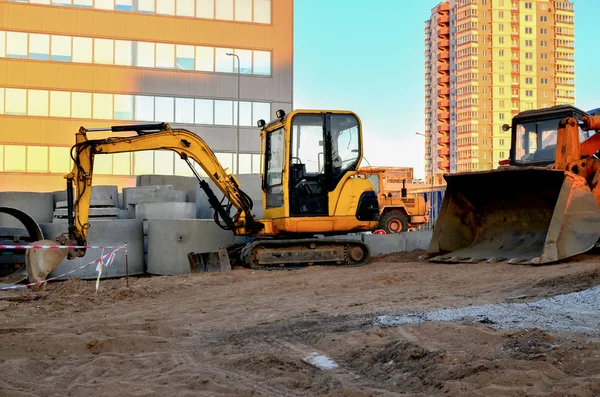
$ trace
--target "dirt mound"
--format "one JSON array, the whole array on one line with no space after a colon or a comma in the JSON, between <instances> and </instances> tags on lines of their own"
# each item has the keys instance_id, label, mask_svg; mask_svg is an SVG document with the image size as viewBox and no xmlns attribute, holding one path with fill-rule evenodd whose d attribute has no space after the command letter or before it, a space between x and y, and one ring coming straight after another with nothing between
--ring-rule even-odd
<instances>
[{"instance_id":1,"label":"dirt mound","mask_svg":"<svg viewBox=\"0 0 600 397\"><path fill-rule=\"evenodd\" d=\"M419 257L427 252L424 250L412 250L414 251L400 252L387 254L383 254L374 256L370 259L369 263L376 263L380 262L393 263L397 263L414 262L419 261Z\"/></svg>"}]
</instances>

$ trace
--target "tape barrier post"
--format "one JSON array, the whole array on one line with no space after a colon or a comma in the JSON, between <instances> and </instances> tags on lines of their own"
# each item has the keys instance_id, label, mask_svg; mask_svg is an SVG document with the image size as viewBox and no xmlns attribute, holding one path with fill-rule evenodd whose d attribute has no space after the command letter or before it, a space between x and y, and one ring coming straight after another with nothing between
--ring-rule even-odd
<instances>
[{"instance_id":1,"label":"tape barrier post","mask_svg":"<svg viewBox=\"0 0 600 397\"><path fill-rule=\"evenodd\" d=\"M104 259L108 258L101 268L105 266L110 266L114 260L118 251L123 250L127 251L127 243L120 246L57 246L15 245L0 245L0 249L31 249L36 248L47 249L66 248L70 249L83 248L95 248L102 249L102 253L100 257L90 262L62 274L40 281L32 283L20 285L13 285L5 287L0 287L0 291L21 289L45 283L65 277L94 264L104 263ZM104 248L114 249L110 252L104 255ZM97 293L100 274L101 270L100 269L96 285L96 291Z\"/></svg>"}]
</instances>

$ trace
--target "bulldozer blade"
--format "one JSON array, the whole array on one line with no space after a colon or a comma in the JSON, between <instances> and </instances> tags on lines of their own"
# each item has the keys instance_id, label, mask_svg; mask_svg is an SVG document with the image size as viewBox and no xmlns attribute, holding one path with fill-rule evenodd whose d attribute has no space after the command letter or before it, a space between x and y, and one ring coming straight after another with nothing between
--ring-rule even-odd
<instances>
[{"instance_id":1,"label":"bulldozer blade","mask_svg":"<svg viewBox=\"0 0 600 397\"><path fill-rule=\"evenodd\" d=\"M206 272L227 272L231 271L231 266L229 254L226 248L224 248L217 251L198 253L192 252L188 253L188 259L190 266L191 273Z\"/></svg>"},{"instance_id":2,"label":"bulldozer blade","mask_svg":"<svg viewBox=\"0 0 600 397\"><path fill-rule=\"evenodd\" d=\"M49 273L53 270L67 257L68 249L64 248L54 248L50 249L44 248L31 248L26 250L26 254L25 259L28 278L28 283L34 283L44 281ZM32 243L32 245L56 245L56 241L48 240L41 240ZM46 283L42 283L31 286L30 288L35 291L40 291L44 289Z\"/></svg>"},{"instance_id":3,"label":"bulldozer blade","mask_svg":"<svg viewBox=\"0 0 600 397\"><path fill-rule=\"evenodd\" d=\"M517 264L543 264L555 262L587 251L593 248L600 238L600 209L585 179L570 172L539 167L507 167L490 171L445 175L447 187L427 255L432 262L460 262L485 261L489 263L506 262Z\"/></svg>"}]
</instances>

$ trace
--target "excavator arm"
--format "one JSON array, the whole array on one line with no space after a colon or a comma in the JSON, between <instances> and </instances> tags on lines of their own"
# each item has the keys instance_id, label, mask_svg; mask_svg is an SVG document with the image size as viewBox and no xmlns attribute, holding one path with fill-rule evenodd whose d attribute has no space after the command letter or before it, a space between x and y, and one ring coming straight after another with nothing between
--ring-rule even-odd
<instances>
[{"instance_id":1,"label":"excavator arm","mask_svg":"<svg viewBox=\"0 0 600 397\"><path fill-rule=\"evenodd\" d=\"M252 212L252 201L248 195L242 191L235 176L227 173L209 146L197 135L185 129L172 129L167 123L157 124L122 126L114 126L109 128L89 129L82 127L76 135L76 143L71 150L71 157L74 163L72 171L66 176L69 207L69 239L81 246L86 244L92 186L94 158L97 155L160 149L175 151L188 164L199 181L200 186L207 195L210 205L215 211L215 220L222 228L233 231L237 235L257 235L265 225L255 221ZM223 205L212 191L206 181L202 180L190 161L191 158L199 165L229 201L229 205ZM87 133L99 131L126 132L137 132L136 136L112 137L100 139L87 139ZM77 250L68 257L85 256L85 250ZM228 213L232 205L238 210L233 217ZM73 185L75 185L75 192L73 197ZM224 225L220 223L219 218L223 221Z\"/></svg>"}]
</instances>

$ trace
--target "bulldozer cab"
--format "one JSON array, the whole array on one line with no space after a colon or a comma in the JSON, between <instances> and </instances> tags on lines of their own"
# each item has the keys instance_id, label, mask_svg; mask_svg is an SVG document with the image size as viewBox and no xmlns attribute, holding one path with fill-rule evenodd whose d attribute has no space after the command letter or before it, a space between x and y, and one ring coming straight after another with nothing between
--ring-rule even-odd
<instances>
[{"instance_id":1,"label":"bulldozer cab","mask_svg":"<svg viewBox=\"0 0 600 397\"><path fill-rule=\"evenodd\" d=\"M555 162L555 156L557 140L557 132L560 121L565 118L570 117L574 117L579 118L586 115L587 113L571 105L560 105L548 108L524 111L515 116L512 121L512 128L507 125L502 128L506 131L511 128L511 142L510 165L515 166L549 166ZM580 128L580 143L589 138L593 131L584 131Z\"/></svg>"}]
</instances>

